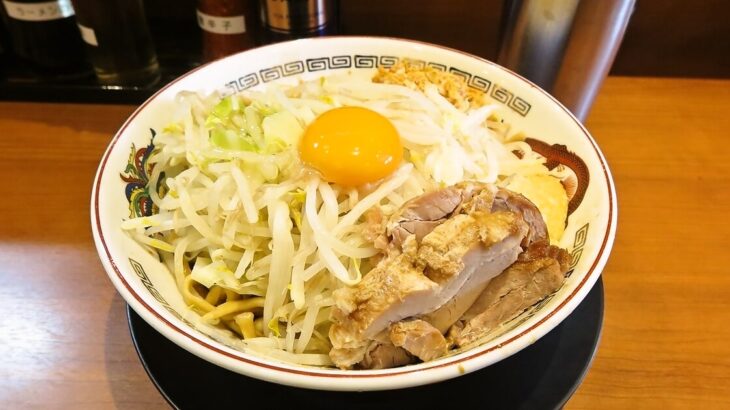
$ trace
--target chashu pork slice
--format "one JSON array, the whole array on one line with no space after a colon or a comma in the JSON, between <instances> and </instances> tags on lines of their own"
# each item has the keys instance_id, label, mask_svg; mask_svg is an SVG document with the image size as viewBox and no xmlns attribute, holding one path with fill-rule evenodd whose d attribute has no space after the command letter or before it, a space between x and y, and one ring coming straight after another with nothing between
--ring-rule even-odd
<instances>
[{"instance_id":1,"label":"chashu pork slice","mask_svg":"<svg viewBox=\"0 0 730 410\"><path fill-rule=\"evenodd\" d=\"M494 198L491 209L493 212L498 211L510 211L520 213L530 228L528 233L524 239L522 244L526 249L533 243L546 241L549 242L547 225L540 211L535 204L521 194L505 189L499 189Z\"/></svg>"},{"instance_id":2,"label":"chashu pork slice","mask_svg":"<svg viewBox=\"0 0 730 410\"><path fill-rule=\"evenodd\" d=\"M473 206L471 210L478 210L485 211L490 210L496 190L495 186L479 183L461 183L421 195L406 202L396 214L392 216L387 226L387 235L391 244L397 247L401 247L406 238L415 234L416 241L420 242L423 238L452 215L457 214L465 202L477 203L471 199L479 195L483 200L478 203L487 203L480 210Z\"/></svg>"},{"instance_id":3,"label":"chashu pork slice","mask_svg":"<svg viewBox=\"0 0 730 410\"><path fill-rule=\"evenodd\" d=\"M526 223L527 232L519 237L521 245L526 247L536 241L548 241L547 228L539 210L533 203L520 194L488 184L472 182L465 182L441 190L431 194L421 196L409 202L398 216L396 224L391 224L394 243L399 243L395 234L414 233L417 240L432 230L452 214L489 211L493 212L508 211L519 214ZM478 270L464 284L456 295L437 310L421 317L443 333L444 333L469 309L486 287L491 279L500 274L517 259L517 253L523 250L513 242L518 236L512 236L499 245L514 252L500 252L495 248L488 256L476 252L466 256L464 262L468 266L475 266ZM433 201L440 202L433 205ZM471 256L473 260L466 260Z\"/></svg>"},{"instance_id":4,"label":"chashu pork slice","mask_svg":"<svg viewBox=\"0 0 730 410\"><path fill-rule=\"evenodd\" d=\"M417 357L423 361L430 361L446 354L448 348L448 344L441 331L440 331L424 320L417 319L415 320L405 320L397 322L390 326L389 336L391 343L395 346L402 348L410 354Z\"/></svg>"},{"instance_id":5,"label":"chashu pork slice","mask_svg":"<svg viewBox=\"0 0 730 410\"><path fill-rule=\"evenodd\" d=\"M450 217L461 213L510 211L520 214L529 226L529 231L521 244L527 248L531 243L545 240L549 241L547 227L545 222L539 210L529 199L518 193L489 184L474 182L464 182L425 194L415 198L405 203L399 212L394 215L387 224L386 229L387 238L393 246L400 247L406 238L411 235L415 235L417 242Z\"/></svg>"},{"instance_id":6,"label":"chashu pork slice","mask_svg":"<svg viewBox=\"0 0 730 410\"><path fill-rule=\"evenodd\" d=\"M471 344L489 333L501 324L515 317L523 311L557 290L562 285L569 262L569 254L563 249L550 245L545 240L532 244L524 253L520 254L518 260L501 274L492 280L458 322L449 330L449 336L457 346L462 346Z\"/></svg>"},{"instance_id":7,"label":"chashu pork slice","mask_svg":"<svg viewBox=\"0 0 730 410\"><path fill-rule=\"evenodd\" d=\"M361 361L356 364L358 368L365 369L383 369L402 366L412 363L417 359L404 349L387 342L373 342L366 352Z\"/></svg>"},{"instance_id":8,"label":"chashu pork slice","mask_svg":"<svg viewBox=\"0 0 730 410\"><path fill-rule=\"evenodd\" d=\"M491 244L477 247L464 255L463 260L464 266L473 271L464 282L454 296L437 309L420 317L444 334L469 308L470 308L492 279L500 274L517 260L519 255L522 251L520 244L529 231L527 226L517 214L506 212L498 212L489 215L484 221L490 226L489 234L492 237L485 241Z\"/></svg>"},{"instance_id":9,"label":"chashu pork slice","mask_svg":"<svg viewBox=\"0 0 730 410\"><path fill-rule=\"evenodd\" d=\"M333 347L329 355L338 367L348 368L360 362L371 347L373 338L392 324L404 319L433 312L451 300L473 276L483 270L484 261L500 260L505 267L514 262L521 251L520 243L529 229L519 214L512 212L489 212L475 211L470 214L453 215L436 227L418 243L414 235L409 236L402 245L402 252L387 256L354 287L338 289L334 294L335 302L332 314L333 323L329 333Z\"/></svg>"},{"instance_id":10,"label":"chashu pork slice","mask_svg":"<svg viewBox=\"0 0 730 410\"><path fill-rule=\"evenodd\" d=\"M384 259L363 278L356 286L339 289L333 293L335 301L331 315L333 323L329 331L330 340L333 346L329 354L334 363L341 368L349 368L363 360L366 354L373 349L373 339L392 322L411 316L420 309L428 309L439 290L439 286L423 274L421 270L415 267L412 262L412 256L404 253Z\"/></svg>"}]
</instances>

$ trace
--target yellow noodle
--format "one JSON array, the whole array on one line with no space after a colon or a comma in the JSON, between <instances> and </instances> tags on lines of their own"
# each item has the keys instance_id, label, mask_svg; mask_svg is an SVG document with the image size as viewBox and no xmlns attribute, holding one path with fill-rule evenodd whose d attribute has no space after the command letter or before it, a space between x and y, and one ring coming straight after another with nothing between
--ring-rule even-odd
<instances>
[{"instance_id":1,"label":"yellow noodle","mask_svg":"<svg viewBox=\"0 0 730 410\"><path fill-rule=\"evenodd\" d=\"M186 249L190 242L190 237L183 237L175 247L173 261L173 272L177 286L181 290L184 286L185 275L190 274L188 262L184 256Z\"/></svg>"},{"instance_id":2,"label":"yellow noodle","mask_svg":"<svg viewBox=\"0 0 730 410\"><path fill-rule=\"evenodd\" d=\"M232 314L251 310L257 308L263 307L264 303L264 298L258 297L251 298L223 303L207 313L203 316L203 320L213 323L219 319Z\"/></svg>"},{"instance_id":3,"label":"yellow noodle","mask_svg":"<svg viewBox=\"0 0 730 410\"><path fill-rule=\"evenodd\" d=\"M235 323L239 326L242 336L246 339L257 337L257 334L254 323L254 314L251 312L245 312L237 315L234 317Z\"/></svg>"},{"instance_id":4,"label":"yellow noodle","mask_svg":"<svg viewBox=\"0 0 730 410\"><path fill-rule=\"evenodd\" d=\"M243 338L243 335L240 328L237 323L233 320L222 320L221 323L230 330L234 332L239 338Z\"/></svg>"},{"instance_id":5,"label":"yellow noodle","mask_svg":"<svg viewBox=\"0 0 730 410\"><path fill-rule=\"evenodd\" d=\"M225 289L226 298L226 302L234 301L240 299L240 295L237 293L229 289Z\"/></svg>"},{"instance_id":6,"label":"yellow noodle","mask_svg":"<svg viewBox=\"0 0 730 410\"><path fill-rule=\"evenodd\" d=\"M205 300L212 305L217 305L224 293L224 289L219 286L215 285L213 285L206 296Z\"/></svg>"},{"instance_id":7,"label":"yellow noodle","mask_svg":"<svg viewBox=\"0 0 730 410\"><path fill-rule=\"evenodd\" d=\"M184 281L184 285L181 291L184 300L186 304L197 308L204 312L208 313L215 309L215 307L202 298L192 286L196 283L191 276L187 276Z\"/></svg>"}]
</instances>

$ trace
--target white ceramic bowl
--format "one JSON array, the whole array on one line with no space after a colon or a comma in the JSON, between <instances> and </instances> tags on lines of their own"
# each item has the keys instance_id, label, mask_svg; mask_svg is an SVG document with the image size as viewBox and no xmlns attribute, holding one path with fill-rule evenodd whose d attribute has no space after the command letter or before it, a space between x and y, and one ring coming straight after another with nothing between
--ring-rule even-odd
<instances>
[{"instance_id":1,"label":"white ceramic bowl","mask_svg":"<svg viewBox=\"0 0 730 410\"><path fill-rule=\"evenodd\" d=\"M135 111L114 137L102 158L94 184L91 202L91 220L95 242L103 265L115 287L131 307L148 323L170 340L197 356L238 373L281 384L325 390L371 390L394 389L436 382L477 370L503 359L530 345L565 319L584 298L599 276L608 258L614 238L617 217L616 194L608 166L596 143L583 126L557 101L535 85L513 73L492 63L459 51L413 41L367 37L336 37L302 40L253 49L197 68L164 87ZM169 119L175 95L183 89L210 93L215 90L238 91L297 76L313 77L341 70L362 70L395 63L400 58L414 59L464 77L470 86L484 91L504 106L502 112L513 129L550 144L563 144L586 164L589 177L583 201L570 216L561 245L572 254L571 274L558 292L512 322L501 335L476 348L430 362L387 370L347 371L300 366L282 363L231 348L229 336L205 325L184 305L168 270L120 230L120 223L130 215L130 207L145 205L134 182L124 182L119 175L123 173L144 182L144 152L150 141L150 129L160 129ZM124 192L132 196L131 206ZM127 170L130 159L133 167Z\"/></svg>"}]
</instances>

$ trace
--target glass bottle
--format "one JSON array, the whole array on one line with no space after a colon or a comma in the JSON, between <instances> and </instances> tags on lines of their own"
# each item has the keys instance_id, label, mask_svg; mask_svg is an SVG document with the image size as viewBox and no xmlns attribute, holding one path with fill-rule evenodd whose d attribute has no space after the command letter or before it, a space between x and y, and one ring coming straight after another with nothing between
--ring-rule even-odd
<instances>
[{"instance_id":1,"label":"glass bottle","mask_svg":"<svg viewBox=\"0 0 730 410\"><path fill-rule=\"evenodd\" d=\"M142 0L72 0L77 14L78 28L84 41L99 82L108 85L131 86L146 86L157 82L160 76L157 57L146 19Z\"/></svg>"},{"instance_id":2,"label":"glass bottle","mask_svg":"<svg viewBox=\"0 0 730 410\"><path fill-rule=\"evenodd\" d=\"M198 0L197 18L198 24L202 31L203 41L203 61L210 61L241 51L255 47L256 43L255 37L257 24L256 9L256 0Z\"/></svg>"},{"instance_id":3,"label":"glass bottle","mask_svg":"<svg viewBox=\"0 0 730 410\"><path fill-rule=\"evenodd\" d=\"M74 16L74 10L69 0L48 1L44 0L16 0L10 1L2 0L3 15L9 36L12 50L20 57L31 64L31 66L39 75L57 77L75 77L88 74L89 70L82 44Z\"/></svg>"}]
</instances>

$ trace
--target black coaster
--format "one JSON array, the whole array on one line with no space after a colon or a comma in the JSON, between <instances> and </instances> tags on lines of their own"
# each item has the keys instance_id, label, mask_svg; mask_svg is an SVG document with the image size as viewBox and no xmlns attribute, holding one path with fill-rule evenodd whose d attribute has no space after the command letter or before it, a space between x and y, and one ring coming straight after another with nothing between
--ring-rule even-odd
<instances>
[{"instance_id":1,"label":"black coaster","mask_svg":"<svg viewBox=\"0 0 730 410\"><path fill-rule=\"evenodd\" d=\"M440 383L400 390L376 392L330 392L287 387L240 375L211 364L189 353L158 333L128 307L127 311L132 340L148 375L164 397L175 408L183 409L200 408L219 408L292 409L335 409L340 410L363 409L482 409L549 409L562 407L578 387L590 365L598 345L603 319L603 286L600 277L592 290L574 312L557 327L534 344L507 359L481 370Z\"/></svg>"}]
</instances>

